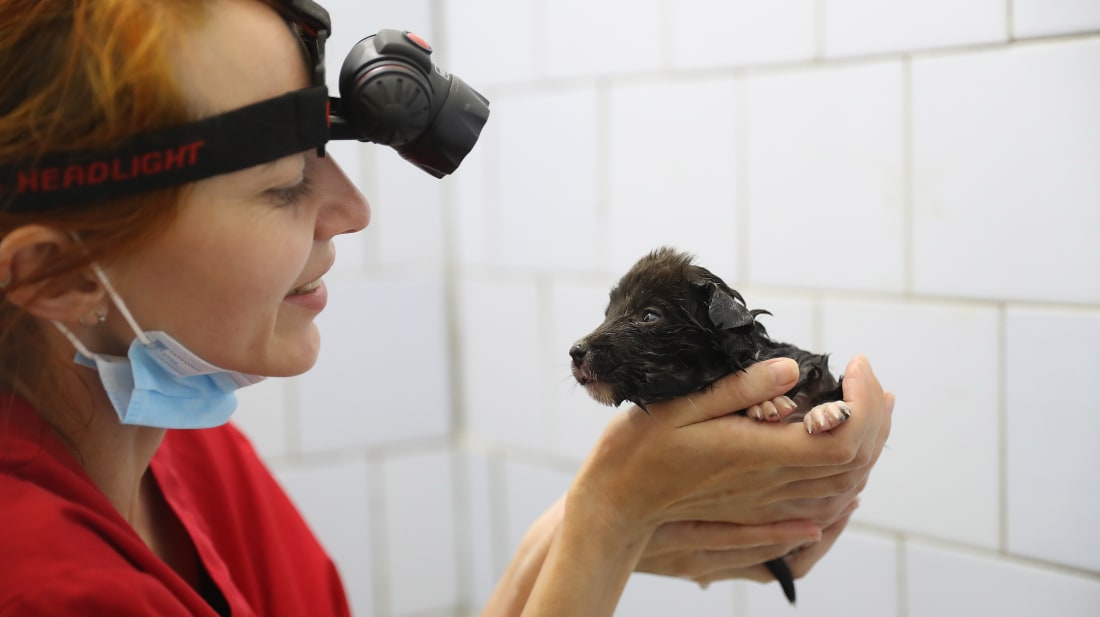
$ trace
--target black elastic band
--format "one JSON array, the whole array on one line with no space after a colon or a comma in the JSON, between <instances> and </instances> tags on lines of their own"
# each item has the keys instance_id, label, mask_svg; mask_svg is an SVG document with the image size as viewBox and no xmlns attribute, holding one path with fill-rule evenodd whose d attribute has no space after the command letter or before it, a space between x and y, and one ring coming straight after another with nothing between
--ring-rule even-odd
<instances>
[{"instance_id":1,"label":"black elastic band","mask_svg":"<svg viewBox=\"0 0 1100 617\"><path fill-rule=\"evenodd\" d=\"M296 91L202 120L136 136L114 151L48 155L31 165L0 167L0 210L23 212L72 205L170 187L250 167L323 146L329 139L328 93L324 85Z\"/></svg>"}]
</instances>

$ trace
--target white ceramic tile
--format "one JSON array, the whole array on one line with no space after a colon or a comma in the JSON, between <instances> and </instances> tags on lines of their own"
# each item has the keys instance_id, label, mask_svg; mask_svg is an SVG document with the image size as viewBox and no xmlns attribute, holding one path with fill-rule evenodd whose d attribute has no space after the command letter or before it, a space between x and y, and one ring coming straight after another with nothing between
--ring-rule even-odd
<instances>
[{"instance_id":1,"label":"white ceramic tile","mask_svg":"<svg viewBox=\"0 0 1100 617\"><path fill-rule=\"evenodd\" d=\"M903 78L900 64L891 62L751 78L746 81L748 147L749 279L754 283L896 291L904 287Z\"/></svg>"},{"instance_id":2,"label":"white ceramic tile","mask_svg":"<svg viewBox=\"0 0 1100 617\"><path fill-rule=\"evenodd\" d=\"M1028 37L1077 32L1085 32L1100 29L1100 4L1094 0L1012 0L1012 20L1015 37Z\"/></svg>"},{"instance_id":3,"label":"white ceramic tile","mask_svg":"<svg viewBox=\"0 0 1100 617\"><path fill-rule=\"evenodd\" d=\"M503 570L507 557L503 538L496 538L494 530L498 528L493 513L493 500L491 466L489 458L479 453L468 451L462 454L462 470L464 483L460 490L465 515L460 521L460 530L465 529L465 536L460 538L458 548L465 553L459 581L464 585L463 594L465 603L472 607L484 606L493 590L499 575Z\"/></svg>"},{"instance_id":4,"label":"white ceramic tile","mask_svg":"<svg viewBox=\"0 0 1100 617\"><path fill-rule=\"evenodd\" d=\"M287 437L288 409L287 393L288 379L270 378L259 383L236 391L238 406L232 417L233 422L247 435L255 448L263 457L269 459L286 454L288 449Z\"/></svg>"},{"instance_id":5,"label":"white ceramic tile","mask_svg":"<svg viewBox=\"0 0 1100 617\"><path fill-rule=\"evenodd\" d=\"M505 512L501 518L506 524L497 528L499 533L505 533L508 559L512 557L531 524L562 496L567 490L572 479L572 474L547 467L520 461L504 461L503 466L503 488Z\"/></svg>"},{"instance_id":6,"label":"white ceramic tile","mask_svg":"<svg viewBox=\"0 0 1100 617\"><path fill-rule=\"evenodd\" d=\"M1100 207L1100 176L1096 173L1100 160L1100 89L1100 39L1017 46L1008 50L913 62L914 257L914 283L917 292L974 297L1100 303Z\"/></svg>"},{"instance_id":7,"label":"white ceramic tile","mask_svg":"<svg viewBox=\"0 0 1100 617\"><path fill-rule=\"evenodd\" d=\"M947 550L914 542L907 545L908 617L942 617L948 615L996 615L1000 617L1032 617L1041 616L1076 617L1094 617L1100 613L1100 581L1006 561Z\"/></svg>"},{"instance_id":8,"label":"white ceramic tile","mask_svg":"<svg viewBox=\"0 0 1100 617\"><path fill-rule=\"evenodd\" d=\"M306 452L379 444L447 434L450 429L450 402L447 345L442 284L438 276L408 275L339 280L329 282L329 306L317 321L322 336L322 350L316 367L300 378L299 387L301 445Z\"/></svg>"},{"instance_id":9,"label":"white ceramic tile","mask_svg":"<svg viewBox=\"0 0 1100 617\"><path fill-rule=\"evenodd\" d=\"M824 41L826 56L840 56L914 50L937 47L955 46L1002 41L1007 37L1007 14L1005 0L971 0L967 2L947 0L829 0L824 3Z\"/></svg>"},{"instance_id":10,"label":"white ceramic tile","mask_svg":"<svg viewBox=\"0 0 1100 617\"><path fill-rule=\"evenodd\" d=\"M373 216L370 225L377 234L378 260L383 264L404 264L415 263L442 264L444 257L444 216L441 197L441 182L400 157L394 152L385 152L376 157L376 197L371 203Z\"/></svg>"},{"instance_id":11,"label":"white ceramic tile","mask_svg":"<svg viewBox=\"0 0 1100 617\"><path fill-rule=\"evenodd\" d=\"M616 410L595 402L571 375L571 361L568 351L576 341L601 324L612 284L610 280L603 284L580 285L576 284L558 284L553 287L551 303L551 352L548 359L550 377L547 382L553 387L557 432L554 450L579 461L585 458Z\"/></svg>"},{"instance_id":12,"label":"white ceramic tile","mask_svg":"<svg viewBox=\"0 0 1100 617\"><path fill-rule=\"evenodd\" d=\"M866 354L883 387L895 393L897 398L890 435L854 518L894 529L907 530L989 548L997 548L999 517L998 368L999 360L998 317L995 309L976 306L926 303L831 301L824 304L824 348L832 353L832 367L840 372L854 354Z\"/></svg>"},{"instance_id":13,"label":"white ceramic tile","mask_svg":"<svg viewBox=\"0 0 1100 617\"><path fill-rule=\"evenodd\" d=\"M453 248L448 254L448 258L464 265L487 265L497 253L496 246L491 246L497 234L489 229L497 230L495 207L489 203L494 181L492 161L496 158L499 147L498 124L495 109L491 107L490 119L483 128L478 143L462 163L461 167L447 182L443 188L447 210L448 227L445 231Z\"/></svg>"},{"instance_id":14,"label":"white ceramic tile","mask_svg":"<svg viewBox=\"0 0 1100 617\"><path fill-rule=\"evenodd\" d=\"M614 615L621 617L666 617L672 615L689 615L693 617L728 617L733 614L734 596L732 583L726 582L714 583L704 590L691 581L645 574L634 574L628 581Z\"/></svg>"},{"instance_id":15,"label":"white ceramic tile","mask_svg":"<svg viewBox=\"0 0 1100 617\"><path fill-rule=\"evenodd\" d=\"M540 27L536 33L539 44L536 59L542 76L552 78L599 75L657 69L660 64L661 1L656 0L544 0L538 3L537 23Z\"/></svg>"},{"instance_id":16,"label":"white ceramic tile","mask_svg":"<svg viewBox=\"0 0 1100 617\"><path fill-rule=\"evenodd\" d=\"M625 84L611 87L610 101L610 209L609 234L612 272L622 273L647 252L665 243L696 254L703 263L722 264L732 272L736 254L735 85L732 79L695 79L664 83Z\"/></svg>"},{"instance_id":17,"label":"white ceramic tile","mask_svg":"<svg viewBox=\"0 0 1100 617\"><path fill-rule=\"evenodd\" d=\"M368 503L368 465L361 461L346 462L276 469L276 475L322 544L336 563L354 616L369 617L374 614L372 550L370 527L372 523Z\"/></svg>"},{"instance_id":18,"label":"white ceramic tile","mask_svg":"<svg viewBox=\"0 0 1100 617\"><path fill-rule=\"evenodd\" d=\"M380 146L352 141L331 141L326 146L326 155L332 157L365 197L373 212L375 201L376 188L364 172L364 165L372 164L377 152L372 151ZM369 223L367 229L353 234L341 234L334 238L337 258L332 273L362 272L368 262L368 245L375 234L375 228Z\"/></svg>"},{"instance_id":19,"label":"white ceramic tile","mask_svg":"<svg viewBox=\"0 0 1100 617\"><path fill-rule=\"evenodd\" d=\"M595 266L601 239L597 217L597 99L593 88L501 97L495 109L500 148L494 175L501 264L506 266L569 269L590 269Z\"/></svg>"},{"instance_id":20,"label":"white ceramic tile","mask_svg":"<svg viewBox=\"0 0 1100 617\"><path fill-rule=\"evenodd\" d=\"M452 474L453 458L449 451L387 456L382 465L384 480L383 500L386 528L387 577L389 582L389 597L392 613L398 615L457 605L459 596L457 572L459 565L456 548L454 479Z\"/></svg>"},{"instance_id":21,"label":"white ceramic tile","mask_svg":"<svg viewBox=\"0 0 1100 617\"><path fill-rule=\"evenodd\" d=\"M326 46L326 70L330 92L334 93L338 91L339 70L351 48L361 39L374 34L383 29L411 30L430 42L433 40L431 0L408 0L390 3L365 3L358 0L326 0L322 4L331 16L332 32Z\"/></svg>"},{"instance_id":22,"label":"white ceramic tile","mask_svg":"<svg viewBox=\"0 0 1100 617\"><path fill-rule=\"evenodd\" d=\"M665 9L672 66L678 69L749 64L808 59L813 57L815 50L816 13L814 0L797 0L781 2L769 2L757 0L728 0L724 2L709 0L678 0L667 4Z\"/></svg>"},{"instance_id":23,"label":"white ceramic tile","mask_svg":"<svg viewBox=\"0 0 1100 617\"><path fill-rule=\"evenodd\" d=\"M759 290L755 288L743 288L739 290L743 295L749 308L768 310L772 315L760 315L757 320L765 326L770 337L774 340L789 343L807 350L823 353L828 350L818 349L820 339L815 323L816 306L814 302L806 297Z\"/></svg>"},{"instance_id":24,"label":"white ceramic tile","mask_svg":"<svg viewBox=\"0 0 1100 617\"><path fill-rule=\"evenodd\" d=\"M1100 572L1100 534L1096 524L1100 519L1100 454L1095 445L1100 432L1100 405L1091 387L1100 371L1100 311L1009 310L1006 323L1007 463L1008 548L1011 552Z\"/></svg>"},{"instance_id":25,"label":"white ceramic tile","mask_svg":"<svg viewBox=\"0 0 1100 617\"><path fill-rule=\"evenodd\" d=\"M535 75L535 3L510 0L445 0L443 17L445 33L444 47L436 52L447 61L446 68L478 90L496 84L530 81Z\"/></svg>"},{"instance_id":26,"label":"white ceramic tile","mask_svg":"<svg viewBox=\"0 0 1100 617\"><path fill-rule=\"evenodd\" d=\"M807 576L796 582L797 605L791 606L776 583L761 584L751 583L747 585L747 617L834 617L838 615L849 617L890 617L898 615L897 552L895 540L883 537L854 531L849 527Z\"/></svg>"},{"instance_id":27,"label":"white ceramic tile","mask_svg":"<svg viewBox=\"0 0 1100 617\"><path fill-rule=\"evenodd\" d=\"M535 448L546 448L552 432L548 410L549 404L544 397L540 353L541 346L539 300L535 285L524 282L498 282L466 281L459 284L458 297L460 375L465 429L479 437Z\"/></svg>"}]
</instances>

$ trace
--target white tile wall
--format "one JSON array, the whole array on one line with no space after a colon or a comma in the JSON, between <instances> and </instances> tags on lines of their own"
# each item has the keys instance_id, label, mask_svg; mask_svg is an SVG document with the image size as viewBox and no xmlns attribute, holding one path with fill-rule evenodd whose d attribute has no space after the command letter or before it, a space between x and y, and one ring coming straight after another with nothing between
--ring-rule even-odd
<instances>
[{"instance_id":1,"label":"white tile wall","mask_svg":"<svg viewBox=\"0 0 1100 617\"><path fill-rule=\"evenodd\" d=\"M631 83L613 86L610 95L610 147L609 152L610 214L607 235L611 249L610 271L621 273L643 255L661 244L670 244L697 254L700 259L724 269L733 270L736 254L736 177L735 84L733 79L686 79L668 83Z\"/></svg>"},{"instance_id":2,"label":"white tile wall","mask_svg":"<svg viewBox=\"0 0 1100 617\"><path fill-rule=\"evenodd\" d=\"M749 280L754 283L892 291L904 288L903 79L901 63L889 62L750 78L746 80L748 156L747 188L750 229L748 244Z\"/></svg>"},{"instance_id":3,"label":"white tile wall","mask_svg":"<svg viewBox=\"0 0 1100 617\"><path fill-rule=\"evenodd\" d=\"M554 451L579 461L584 459L602 432L605 425L617 410L595 402L573 378L570 371L571 359L567 352L576 341L587 334L601 323L612 282L586 285L562 283L553 286L551 304L551 347L546 355L553 400L556 404L553 411L558 429L554 446Z\"/></svg>"},{"instance_id":4,"label":"white tile wall","mask_svg":"<svg viewBox=\"0 0 1100 617\"><path fill-rule=\"evenodd\" d=\"M1067 617L1092 617L1100 613L1100 580L1045 569L1008 560L999 560L991 556L952 551L941 547L912 542L905 549L909 583L908 598L908 616L913 617L941 617L947 615L996 615L1000 617L1034 617L1040 615Z\"/></svg>"},{"instance_id":5,"label":"white tile wall","mask_svg":"<svg viewBox=\"0 0 1100 617\"><path fill-rule=\"evenodd\" d=\"M502 463L502 485L505 497L502 529L507 539L507 550L506 555L510 559L532 522L541 515L564 494L569 484L572 474L543 464L517 460L507 460Z\"/></svg>"},{"instance_id":6,"label":"white tile wall","mask_svg":"<svg viewBox=\"0 0 1100 617\"><path fill-rule=\"evenodd\" d=\"M1100 29L1100 4L1092 0L1012 0L1012 12L1013 34L1018 37L1028 37L1090 31Z\"/></svg>"},{"instance_id":7,"label":"white tile wall","mask_svg":"<svg viewBox=\"0 0 1100 617\"><path fill-rule=\"evenodd\" d=\"M827 56L842 56L913 50L929 48L999 42L1007 38L1007 19L1006 6L1004 0L971 0L967 2L948 0L824 0L824 45Z\"/></svg>"},{"instance_id":8,"label":"white tile wall","mask_svg":"<svg viewBox=\"0 0 1100 617\"><path fill-rule=\"evenodd\" d=\"M993 549L999 542L999 374L998 312L993 308L934 303L830 301L824 304L824 351L830 351L833 368L841 372L850 358L859 352L867 355L883 387L896 393L897 400L890 436L854 519Z\"/></svg>"},{"instance_id":9,"label":"white tile wall","mask_svg":"<svg viewBox=\"0 0 1100 617\"><path fill-rule=\"evenodd\" d=\"M450 253L447 259L453 263L459 263L469 266L479 266L491 264L498 252L495 242L497 235L495 222L497 210L492 202L494 151L489 145L497 142L496 110L491 101L490 118L479 137L479 147L475 147L462 162L461 172L451 176L443 187L446 220L448 225Z\"/></svg>"},{"instance_id":10,"label":"white tile wall","mask_svg":"<svg viewBox=\"0 0 1100 617\"><path fill-rule=\"evenodd\" d=\"M453 467L455 462L449 449L388 456L382 464L383 489L381 501L386 527L385 535L387 566L383 574L388 580L389 598L392 613L399 615L455 606L459 600L458 573L459 566L456 539L456 510Z\"/></svg>"},{"instance_id":11,"label":"white tile wall","mask_svg":"<svg viewBox=\"0 0 1100 617\"><path fill-rule=\"evenodd\" d=\"M597 158L597 96L592 87L552 92L500 97L494 108L499 154L497 171L494 176L500 263L508 267L555 268L561 270L592 269L600 252L600 239L597 212L597 173L600 168ZM546 187L548 175L560 180Z\"/></svg>"},{"instance_id":12,"label":"white tile wall","mask_svg":"<svg viewBox=\"0 0 1100 617\"><path fill-rule=\"evenodd\" d=\"M773 340L789 343L820 354L824 352L816 317L819 313L817 303L805 296L766 291L753 287L738 287L735 282L723 277L730 284L740 291L744 297L749 308L767 310L772 314L759 316L758 320L762 323Z\"/></svg>"},{"instance_id":13,"label":"white tile wall","mask_svg":"<svg viewBox=\"0 0 1100 617\"><path fill-rule=\"evenodd\" d=\"M305 410L296 428L303 450L321 451L362 446L374 446L398 441L446 435L450 430L450 405L448 363L442 283L439 276L405 274L329 281L329 305L316 321L322 333L322 350L315 369L298 379L299 402Z\"/></svg>"},{"instance_id":14,"label":"white tile wall","mask_svg":"<svg viewBox=\"0 0 1100 617\"><path fill-rule=\"evenodd\" d=\"M854 617L891 617L899 614L896 542L893 538L847 529L824 558L820 560L806 577L796 581L797 604L793 606L789 604L776 583L761 584L747 583L747 617L833 617L839 615Z\"/></svg>"},{"instance_id":15,"label":"white tile wall","mask_svg":"<svg viewBox=\"0 0 1100 617\"><path fill-rule=\"evenodd\" d=\"M256 450L265 458L275 458L287 453L288 449L287 437L288 413L288 392L293 386L287 379L270 378L262 382L237 391L238 407L233 416L233 421L247 434Z\"/></svg>"},{"instance_id":16,"label":"white tile wall","mask_svg":"<svg viewBox=\"0 0 1100 617\"><path fill-rule=\"evenodd\" d=\"M653 70L659 67L661 59L661 1L653 0L540 0L535 3L537 30L535 35L539 45L536 51L536 59L539 75L548 78L584 77L607 74Z\"/></svg>"},{"instance_id":17,"label":"white tile wall","mask_svg":"<svg viewBox=\"0 0 1100 617\"><path fill-rule=\"evenodd\" d=\"M714 583L704 590L691 581L644 574L639 574L631 578L628 582L615 615L619 617L665 617L671 615L690 615L694 617L726 617L732 614L735 606L733 584L727 581Z\"/></svg>"},{"instance_id":18,"label":"white tile wall","mask_svg":"<svg viewBox=\"0 0 1100 617\"><path fill-rule=\"evenodd\" d=\"M369 617L380 614L375 611L374 577L379 574L374 567L375 546L370 526L374 523L367 492L378 488L370 486L368 464L363 460L342 461L293 466L281 465L275 469L276 475L335 562L349 599L352 613L358 617Z\"/></svg>"},{"instance_id":19,"label":"white tile wall","mask_svg":"<svg viewBox=\"0 0 1100 617\"><path fill-rule=\"evenodd\" d=\"M461 454L461 473L460 496L465 497L465 503L459 503L459 510L462 514L458 528L458 543L460 563L464 564L459 571L459 581L462 587L463 604L469 607L483 607L495 586L498 577L503 570L510 556L501 534L495 533L503 513L495 510L493 464L489 457L479 452L469 451Z\"/></svg>"},{"instance_id":20,"label":"white tile wall","mask_svg":"<svg viewBox=\"0 0 1100 617\"><path fill-rule=\"evenodd\" d=\"M446 67L479 91L497 84L531 81L535 77L536 29L536 3L510 0L444 0L443 21L445 49L437 46L437 55L446 59Z\"/></svg>"},{"instance_id":21,"label":"white tile wall","mask_svg":"<svg viewBox=\"0 0 1100 617\"><path fill-rule=\"evenodd\" d=\"M1100 80L1083 77L1100 73L1100 38L1083 41L1035 44L959 56L915 61L913 66L914 252L914 275L916 292L957 296L1100 303L1100 207L1100 176L1095 172L1100 156Z\"/></svg>"},{"instance_id":22,"label":"white tile wall","mask_svg":"<svg viewBox=\"0 0 1100 617\"><path fill-rule=\"evenodd\" d=\"M787 61L808 60L815 55L817 4L814 0L794 0L782 2L762 2L758 0L728 0L724 2L709 0L680 0L665 4L665 23L668 33L671 65L675 68L690 69Z\"/></svg>"},{"instance_id":23,"label":"white tile wall","mask_svg":"<svg viewBox=\"0 0 1100 617\"><path fill-rule=\"evenodd\" d=\"M497 282L468 280L461 283L458 290L458 316L461 321L459 358L462 383L462 408L466 430L483 437L511 444L543 449L548 447L553 424L548 412L550 403L543 396L543 372L541 368L540 308L538 291L532 283L504 281Z\"/></svg>"},{"instance_id":24,"label":"white tile wall","mask_svg":"<svg viewBox=\"0 0 1100 617\"><path fill-rule=\"evenodd\" d=\"M1011 308L1006 317L1007 466L1007 494L1008 547L1011 552L1100 572L1100 475L1100 453L1095 442L1100 433L1100 406L1091 386L1100 372L1100 311L1064 311Z\"/></svg>"},{"instance_id":25,"label":"white tile wall","mask_svg":"<svg viewBox=\"0 0 1100 617\"><path fill-rule=\"evenodd\" d=\"M349 50L361 39L383 29L411 30L432 43L434 36L431 0L407 0L389 3L366 3L356 0L326 0L320 4L330 13L332 32L326 47L326 68L330 93L338 91L339 70Z\"/></svg>"},{"instance_id":26,"label":"white tile wall","mask_svg":"<svg viewBox=\"0 0 1100 617\"><path fill-rule=\"evenodd\" d=\"M373 189L371 229L377 236L375 249L379 263L404 265L413 264L439 265L444 261L445 251L444 225L445 219L442 202L442 183L449 180L438 180L401 158L395 151L386 150L377 153L375 160L377 167Z\"/></svg>"}]
</instances>

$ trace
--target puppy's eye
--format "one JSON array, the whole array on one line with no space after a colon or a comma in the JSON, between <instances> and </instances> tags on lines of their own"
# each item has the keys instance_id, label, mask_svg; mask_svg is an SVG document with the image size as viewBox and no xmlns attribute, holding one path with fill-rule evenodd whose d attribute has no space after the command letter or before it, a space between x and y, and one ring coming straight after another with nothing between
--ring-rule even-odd
<instances>
[{"instance_id":1,"label":"puppy's eye","mask_svg":"<svg viewBox=\"0 0 1100 617\"><path fill-rule=\"evenodd\" d=\"M641 319L642 323L655 323L661 319L661 315L656 311L652 309L648 309L643 312Z\"/></svg>"}]
</instances>

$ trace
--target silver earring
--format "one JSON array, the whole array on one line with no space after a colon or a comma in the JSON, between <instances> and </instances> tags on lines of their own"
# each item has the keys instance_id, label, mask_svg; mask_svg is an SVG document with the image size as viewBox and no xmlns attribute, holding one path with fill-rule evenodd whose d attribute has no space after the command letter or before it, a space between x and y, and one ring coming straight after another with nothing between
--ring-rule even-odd
<instances>
[{"instance_id":1,"label":"silver earring","mask_svg":"<svg viewBox=\"0 0 1100 617\"><path fill-rule=\"evenodd\" d=\"M106 320L106 314L97 310L98 311L94 311L95 318L92 323L84 323L84 316L80 316L78 320L81 325L86 327L90 327L98 325L102 323Z\"/></svg>"}]
</instances>

